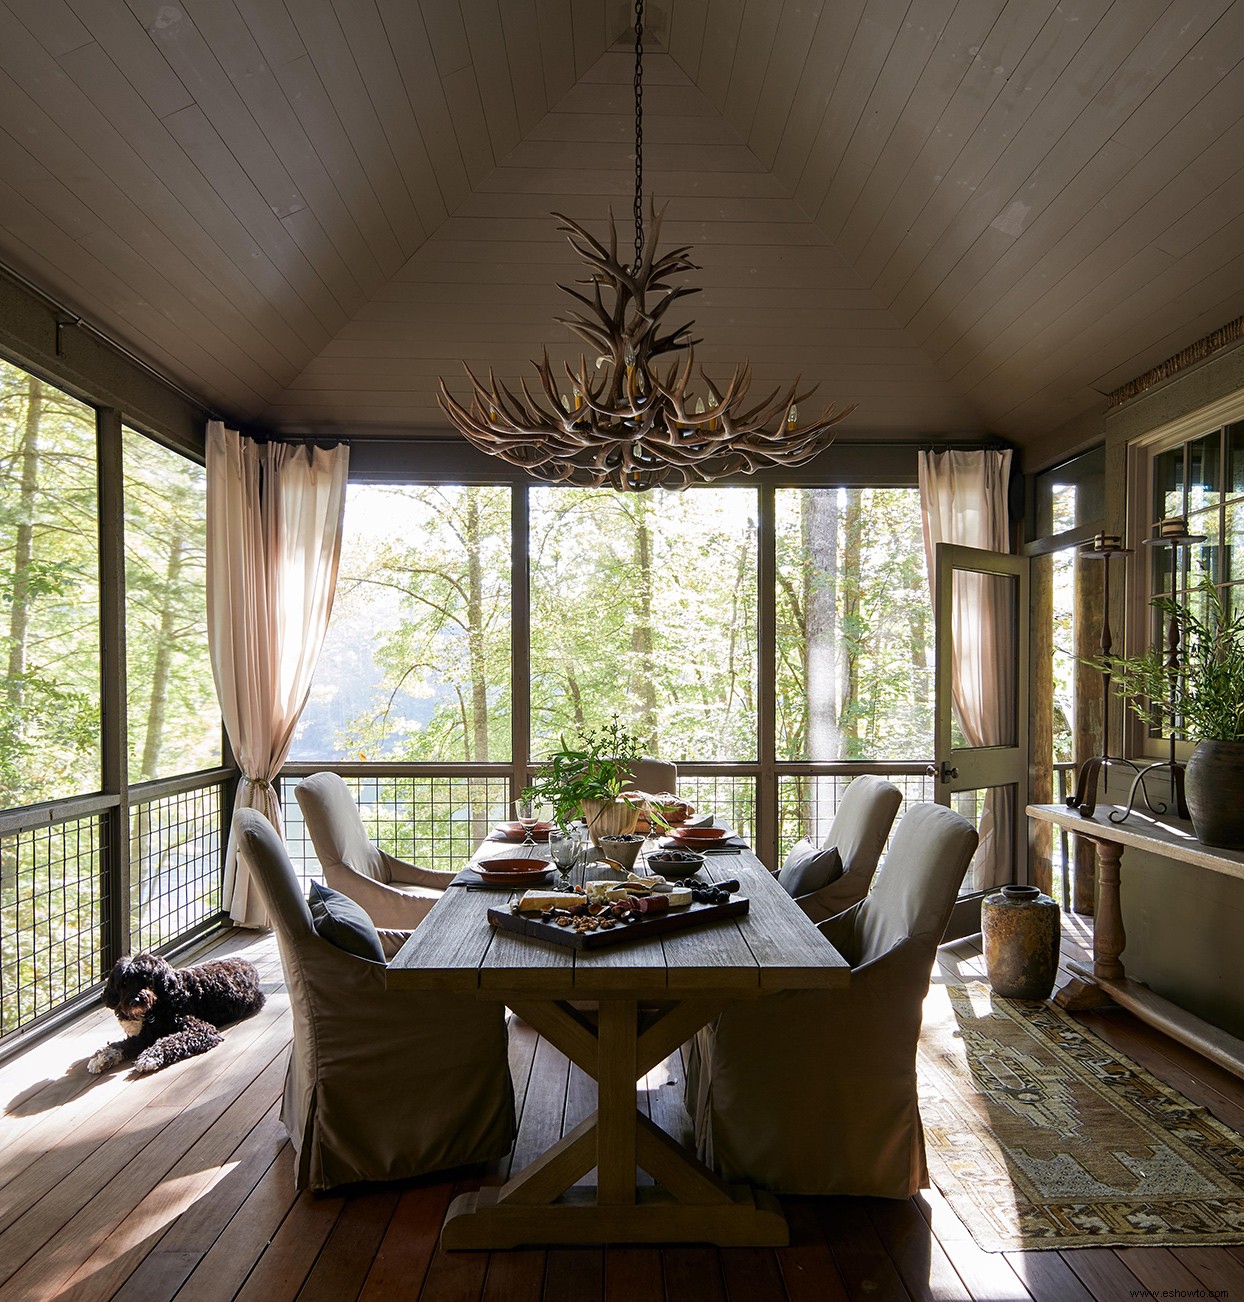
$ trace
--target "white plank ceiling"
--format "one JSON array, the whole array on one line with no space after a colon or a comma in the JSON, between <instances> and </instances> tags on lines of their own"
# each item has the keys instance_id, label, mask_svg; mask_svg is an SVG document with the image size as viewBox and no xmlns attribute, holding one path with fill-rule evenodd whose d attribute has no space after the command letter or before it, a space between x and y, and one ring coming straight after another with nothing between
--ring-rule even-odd
<instances>
[{"instance_id":1,"label":"white plank ceiling","mask_svg":"<svg viewBox=\"0 0 1244 1302\"><path fill-rule=\"evenodd\" d=\"M630 3L608 0L0 0L0 258L230 418L284 432L446 434L433 394L440 374L461 394L461 360L516 383L545 344L555 356L579 351L553 318L578 267L549 212L557 210L601 228L611 205L625 224L633 186ZM1101 396L1244 311L1244 2L1234 0L652 0L645 71L645 187L667 206L665 242L692 243L704 292L686 301L710 372L749 357L759 382L816 381L819 400L860 404L842 434L885 439L991 432L1026 445L1104 402Z\"/></svg>"}]
</instances>

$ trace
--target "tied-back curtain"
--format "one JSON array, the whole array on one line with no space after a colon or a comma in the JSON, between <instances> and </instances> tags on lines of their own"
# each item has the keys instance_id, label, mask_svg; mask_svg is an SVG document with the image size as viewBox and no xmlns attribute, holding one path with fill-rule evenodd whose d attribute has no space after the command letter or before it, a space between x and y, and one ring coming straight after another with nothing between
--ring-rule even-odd
<instances>
[{"instance_id":1,"label":"tied-back curtain","mask_svg":"<svg viewBox=\"0 0 1244 1302\"><path fill-rule=\"evenodd\" d=\"M1008 579L998 576L957 573L951 603L953 660L951 673L953 713L969 746L1013 745L1016 659L1013 600ZM1009 553L1008 492L1012 453L1008 450L973 451L920 452L918 466L923 532L931 592L935 581L935 547L940 542ZM1010 854L1017 811L1010 791L987 789L979 826L980 844L971 869L971 888L981 890L1010 881Z\"/></svg>"},{"instance_id":2,"label":"tied-back curtain","mask_svg":"<svg viewBox=\"0 0 1244 1302\"><path fill-rule=\"evenodd\" d=\"M329 449L276 443L258 444L213 420L207 434L207 591L209 651L223 718L242 775L235 806L259 809L281 832L280 808L273 785L289 750L329 622L339 563L348 465L348 446ZM232 920L244 926L267 927L267 913L237 857L231 834L226 855L223 896Z\"/></svg>"}]
</instances>

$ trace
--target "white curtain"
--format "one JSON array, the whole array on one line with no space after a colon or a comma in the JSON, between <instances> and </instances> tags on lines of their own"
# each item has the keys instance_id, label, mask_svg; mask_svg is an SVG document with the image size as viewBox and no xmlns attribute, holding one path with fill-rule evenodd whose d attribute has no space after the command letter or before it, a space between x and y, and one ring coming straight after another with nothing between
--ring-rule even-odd
<instances>
[{"instance_id":1,"label":"white curtain","mask_svg":"<svg viewBox=\"0 0 1244 1302\"><path fill-rule=\"evenodd\" d=\"M273 785L289 749L329 622L339 563L349 450L346 444L330 449L274 443L258 444L213 420L207 434L207 589L209 649L223 718L242 776L235 806L259 809L281 832L280 808ZM266 927L269 920L230 838L226 856L223 896L232 919L243 926Z\"/></svg>"},{"instance_id":2,"label":"white curtain","mask_svg":"<svg viewBox=\"0 0 1244 1302\"><path fill-rule=\"evenodd\" d=\"M1016 660L1013 586L1007 578L957 572L951 599L952 634L952 707L968 746L1014 745L1015 737L1014 713ZM1008 450L920 452L918 470L926 558L931 592L935 579L934 558L936 544L941 542L1009 553L1008 492L1012 453ZM980 843L970 874L972 889L984 889L1009 881L1016 810L1013 792L1005 788L988 788L979 825Z\"/></svg>"}]
</instances>

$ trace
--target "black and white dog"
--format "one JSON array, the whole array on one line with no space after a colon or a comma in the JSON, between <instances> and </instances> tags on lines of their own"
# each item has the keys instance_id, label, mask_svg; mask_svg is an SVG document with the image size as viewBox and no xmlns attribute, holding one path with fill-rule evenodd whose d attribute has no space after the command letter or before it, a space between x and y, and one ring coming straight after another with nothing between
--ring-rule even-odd
<instances>
[{"instance_id":1,"label":"black and white dog","mask_svg":"<svg viewBox=\"0 0 1244 1302\"><path fill-rule=\"evenodd\" d=\"M113 1010L127 1038L111 1043L93 1055L87 1063L88 1072L99 1074L122 1062L133 1061L135 1070L146 1073L206 1051L223 1041L216 1028L257 1013L265 1003L254 964L239 958L226 958L178 970L156 955L144 953L117 961L102 994L104 1004Z\"/></svg>"}]
</instances>

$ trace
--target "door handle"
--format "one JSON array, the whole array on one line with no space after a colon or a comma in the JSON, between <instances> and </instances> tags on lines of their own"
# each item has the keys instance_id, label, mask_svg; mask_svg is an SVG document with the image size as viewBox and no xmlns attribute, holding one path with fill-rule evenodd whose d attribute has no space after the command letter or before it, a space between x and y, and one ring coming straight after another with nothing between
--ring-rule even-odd
<instances>
[{"instance_id":1,"label":"door handle","mask_svg":"<svg viewBox=\"0 0 1244 1302\"><path fill-rule=\"evenodd\" d=\"M930 764L926 770L927 776L938 778L945 785L959 776L957 767L951 766L949 762L944 760L940 766Z\"/></svg>"}]
</instances>

